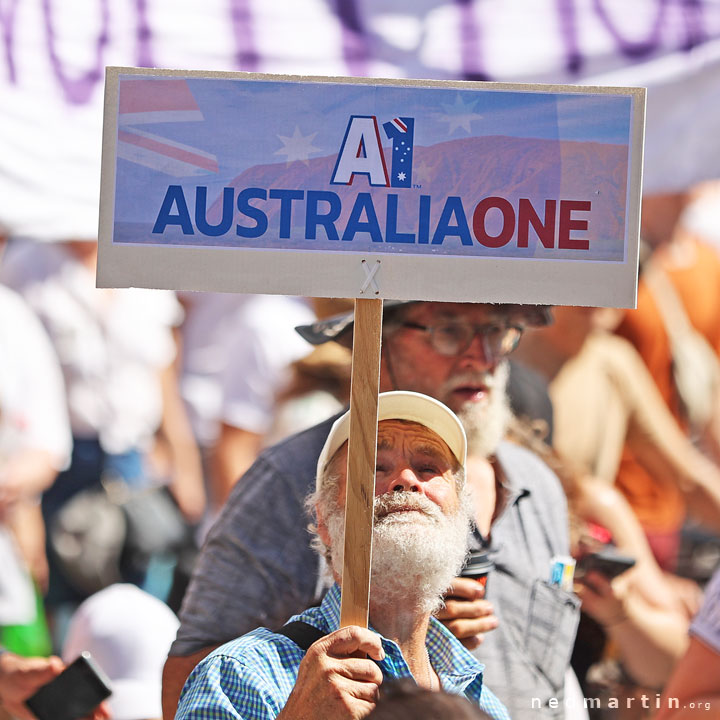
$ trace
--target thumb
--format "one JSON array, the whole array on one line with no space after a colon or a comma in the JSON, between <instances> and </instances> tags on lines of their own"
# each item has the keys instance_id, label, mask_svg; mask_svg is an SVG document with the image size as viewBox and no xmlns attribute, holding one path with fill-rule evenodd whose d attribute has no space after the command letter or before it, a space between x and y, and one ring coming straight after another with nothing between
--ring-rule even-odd
<instances>
[{"instance_id":1,"label":"thumb","mask_svg":"<svg viewBox=\"0 0 720 720\"><path fill-rule=\"evenodd\" d=\"M65 666L63 662L60 658L55 656L48 658L29 658L24 661L22 667L23 678L31 683L40 685L48 682L61 673Z\"/></svg>"},{"instance_id":2,"label":"thumb","mask_svg":"<svg viewBox=\"0 0 720 720\"><path fill-rule=\"evenodd\" d=\"M56 656L52 656L48 658L49 665L55 675L59 674L65 668L65 664L62 659Z\"/></svg>"}]
</instances>

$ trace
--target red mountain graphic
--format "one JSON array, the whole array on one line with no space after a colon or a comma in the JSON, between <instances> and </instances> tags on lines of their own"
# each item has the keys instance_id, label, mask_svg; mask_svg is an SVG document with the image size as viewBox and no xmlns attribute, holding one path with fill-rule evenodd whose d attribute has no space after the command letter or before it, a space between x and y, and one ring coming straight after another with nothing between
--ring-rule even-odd
<instances>
[{"instance_id":1,"label":"red mountain graphic","mask_svg":"<svg viewBox=\"0 0 720 720\"><path fill-rule=\"evenodd\" d=\"M413 189L372 188L378 217L385 212L384 194L395 193L399 196L397 229L401 232L412 232L417 225L418 195L430 195L432 200L430 225L435 228L447 196L462 196L470 224L474 207L482 198L501 195L517 207L517 199L529 198L540 216L544 217L544 199L590 200L592 209L589 237L623 244L628 148L624 145L495 136L452 140L429 147L416 146L414 152ZM356 176L351 186L329 185L337 156L333 155L302 162L278 163L253 167L240 174L229 184L238 191L248 187L294 189L330 190L340 196L344 207L337 226L344 227L357 193L371 191L366 176ZM261 204L268 217L271 228L278 228L280 204L277 200ZM293 225L304 223L303 203L295 202ZM222 204L218 198L208 214L210 222L218 222ZM388 162L391 148L386 148Z\"/></svg>"}]
</instances>

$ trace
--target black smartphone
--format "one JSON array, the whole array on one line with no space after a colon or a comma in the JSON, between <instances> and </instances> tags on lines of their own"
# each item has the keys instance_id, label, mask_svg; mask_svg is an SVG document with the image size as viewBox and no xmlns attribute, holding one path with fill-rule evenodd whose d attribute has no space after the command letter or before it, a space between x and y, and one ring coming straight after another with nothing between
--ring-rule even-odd
<instances>
[{"instance_id":1,"label":"black smartphone","mask_svg":"<svg viewBox=\"0 0 720 720\"><path fill-rule=\"evenodd\" d=\"M110 681L102 670L95 662L89 652L83 652L76 660L65 668L58 676L42 687L25 702L27 706L39 720L77 720L90 714L102 701L110 696L112 692Z\"/></svg>"},{"instance_id":2,"label":"black smartphone","mask_svg":"<svg viewBox=\"0 0 720 720\"><path fill-rule=\"evenodd\" d=\"M582 557L578 562L577 569L584 573L593 570L598 572L610 580L611 580L630 569L636 564L635 558L628 556L621 555L612 549L606 549L599 552L589 554Z\"/></svg>"}]
</instances>

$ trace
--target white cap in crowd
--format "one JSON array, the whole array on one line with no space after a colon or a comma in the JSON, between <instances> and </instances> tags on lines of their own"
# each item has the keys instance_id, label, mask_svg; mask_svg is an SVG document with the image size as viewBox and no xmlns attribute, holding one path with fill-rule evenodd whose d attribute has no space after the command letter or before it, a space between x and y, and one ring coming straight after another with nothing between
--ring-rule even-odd
<instances>
[{"instance_id":1,"label":"white cap in crowd","mask_svg":"<svg viewBox=\"0 0 720 720\"><path fill-rule=\"evenodd\" d=\"M115 584L95 594L80 605L71 621L63 650L63 659L70 663L83 651L89 651L97 663L110 678L113 690L109 702L113 720L139 720L162 717L161 702L161 687L162 669L171 644L175 638L179 623L175 615L164 603L133 585L127 584Z\"/></svg>"},{"instance_id":2,"label":"white cap in crowd","mask_svg":"<svg viewBox=\"0 0 720 720\"><path fill-rule=\"evenodd\" d=\"M402 420L411 421L424 426L439 436L447 445L461 466L465 466L467 449L465 431L459 419L449 408L439 401L424 394L408 391L392 391L379 394L378 413L378 422L385 420ZM319 484L326 466L338 450L349 437L350 411L348 411L334 422L318 459L315 489L319 489Z\"/></svg>"}]
</instances>

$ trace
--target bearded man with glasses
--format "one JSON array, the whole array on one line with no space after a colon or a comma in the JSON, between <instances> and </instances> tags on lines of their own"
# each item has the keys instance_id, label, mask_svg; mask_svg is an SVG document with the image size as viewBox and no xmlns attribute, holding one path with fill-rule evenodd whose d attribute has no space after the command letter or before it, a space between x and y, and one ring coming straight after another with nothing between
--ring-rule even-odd
<instances>
[{"instance_id":1,"label":"bearded man with glasses","mask_svg":"<svg viewBox=\"0 0 720 720\"><path fill-rule=\"evenodd\" d=\"M509 402L506 391L508 379L507 355L517 347L528 319L513 306L472 305L461 303L414 303L400 308L384 323L382 357L388 389L407 389L432 395L456 412L462 421L475 455L485 458L492 454L502 439L510 415ZM419 364L415 358L423 358Z\"/></svg>"},{"instance_id":2,"label":"bearded man with glasses","mask_svg":"<svg viewBox=\"0 0 720 720\"><path fill-rule=\"evenodd\" d=\"M548 308L532 306L385 301L380 391L409 390L432 396L451 408L460 418L468 437L467 482L472 492L473 525L470 549L487 551L494 565L487 583L487 599L482 585L468 578L457 578L449 588L445 606L437 615L486 667L485 678L515 720L560 719L564 714L564 685L578 619L578 601L574 596L548 584L551 558L569 553L566 499L557 478L533 453L503 440L511 414L507 397L508 355L517 345L525 327L549 323ZM221 643L263 625L275 629L322 594L324 576L310 547L301 500L313 486L315 466L333 419L265 451L234 489L199 558L180 614L181 628L165 668L164 699L166 719L172 718L182 683L196 663ZM297 329L314 345L331 340L351 342L352 312Z\"/></svg>"}]
</instances>

